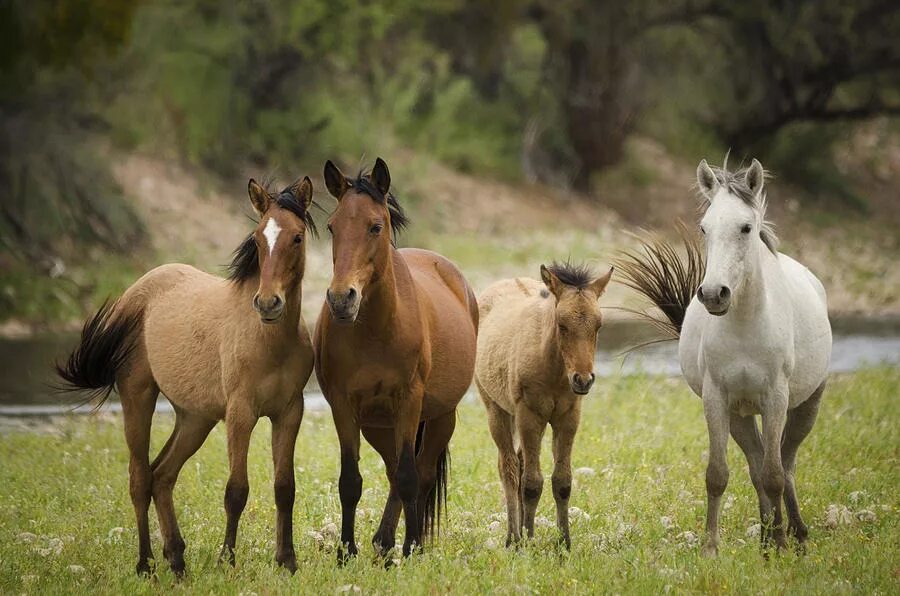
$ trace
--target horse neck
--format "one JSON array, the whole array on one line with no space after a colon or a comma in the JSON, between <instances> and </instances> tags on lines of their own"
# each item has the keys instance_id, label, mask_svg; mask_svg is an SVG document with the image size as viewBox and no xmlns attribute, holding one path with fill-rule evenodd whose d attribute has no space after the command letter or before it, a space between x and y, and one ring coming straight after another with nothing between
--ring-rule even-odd
<instances>
[{"instance_id":1,"label":"horse neck","mask_svg":"<svg viewBox=\"0 0 900 596\"><path fill-rule=\"evenodd\" d=\"M565 373L563 360L559 342L559 333L555 315L555 300L552 296L545 300L546 306L541 312L541 349L548 376L552 380L563 379L565 382Z\"/></svg>"},{"instance_id":2,"label":"horse neck","mask_svg":"<svg viewBox=\"0 0 900 596\"><path fill-rule=\"evenodd\" d=\"M389 246L390 253L383 270L377 273L377 278L371 281L363 298L358 317L359 322L374 332L387 331L396 319L397 306L399 302L398 291L398 276L408 279L410 278L409 270L405 262L394 247Z\"/></svg>"},{"instance_id":3,"label":"horse neck","mask_svg":"<svg viewBox=\"0 0 900 596\"><path fill-rule=\"evenodd\" d=\"M768 274L771 267L778 267L777 259L759 239L758 253L751 261L746 268L747 276L744 281L740 296L737 296L732 309L736 319L743 321L759 318L766 313L768 304L767 297Z\"/></svg>"}]
</instances>

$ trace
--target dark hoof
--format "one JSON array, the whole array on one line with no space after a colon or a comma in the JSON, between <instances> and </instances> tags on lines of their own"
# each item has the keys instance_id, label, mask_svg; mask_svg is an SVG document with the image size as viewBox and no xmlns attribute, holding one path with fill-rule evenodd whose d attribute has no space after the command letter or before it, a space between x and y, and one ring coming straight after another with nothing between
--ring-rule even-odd
<instances>
[{"instance_id":1,"label":"dark hoof","mask_svg":"<svg viewBox=\"0 0 900 596\"><path fill-rule=\"evenodd\" d=\"M338 565L343 566L349 562L353 558L357 555L358 551L355 544L352 543L347 545L346 550L343 546L338 548L337 553L337 559Z\"/></svg>"},{"instance_id":2,"label":"dark hoof","mask_svg":"<svg viewBox=\"0 0 900 596\"><path fill-rule=\"evenodd\" d=\"M236 565L235 555L234 551L226 546L223 546L220 552L218 560L219 565L226 563L233 567L237 566Z\"/></svg>"},{"instance_id":3,"label":"dark hoof","mask_svg":"<svg viewBox=\"0 0 900 596\"><path fill-rule=\"evenodd\" d=\"M148 560L142 560L137 563L136 568L136 572L138 576L143 577L148 577L152 575L151 567Z\"/></svg>"},{"instance_id":4,"label":"dark hoof","mask_svg":"<svg viewBox=\"0 0 900 596\"><path fill-rule=\"evenodd\" d=\"M557 547L563 547L567 551L571 551L571 541L569 536L560 536L557 541Z\"/></svg>"},{"instance_id":5,"label":"dark hoof","mask_svg":"<svg viewBox=\"0 0 900 596\"><path fill-rule=\"evenodd\" d=\"M292 575L296 573L297 569L296 555L292 550L290 553L283 555L276 556L276 562L278 566L287 569Z\"/></svg>"},{"instance_id":6,"label":"dark hoof","mask_svg":"<svg viewBox=\"0 0 900 596\"><path fill-rule=\"evenodd\" d=\"M402 552L404 559L414 554L420 553L424 550L421 545L415 542L404 542Z\"/></svg>"}]
</instances>

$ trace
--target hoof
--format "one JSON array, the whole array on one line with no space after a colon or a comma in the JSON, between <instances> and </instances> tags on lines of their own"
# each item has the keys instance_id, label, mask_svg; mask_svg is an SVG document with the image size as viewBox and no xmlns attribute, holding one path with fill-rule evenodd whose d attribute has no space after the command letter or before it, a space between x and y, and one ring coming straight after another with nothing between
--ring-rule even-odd
<instances>
[{"instance_id":1,"label":"hoof","mask_svg":"<svg viewBox=\"0 0 900 596\"><path fill-rule=\"evenodd\" d=\"M290 552L289 554L281 556L276 556L276 562L278 566L287 569L292 575L296 573L297 567L296 556L294 552Z\"/></svg>"},{"instance_id":2,"label":"hoof","mask_svg":"<svg viewBox=\"0 0 900 596\"><path fill-rule=\"evenodd\" d=\"M220 565L226 563L230 565L231 567L235 567L236 563L234 551L226 546L223 546L221 551L219 555L218 562Z\"/></svg>"},{"instance_id":3,"label":"hoof","mask_svg":"<svg viewBox=\"0 0 900 596\"><path fill-rule=\"evenodd\" d=\"M339 547L337 551L337 561L339 566L343 566L349 562L353 558L357 555L357 550L356 545L351 543L347 547L345 551L344 547Z\"/></svg>"},{"instance_id":4,"label":"hoof","mask_svg":"<svg viewBox=\"0 0 900 596\"><path fill-rule=\"evenodd\" d=\"M136 572L138 576L143 577L148 577L152 575L151 567L148 560L140 560L136 566Z\"/></svg>"},{"instance_id":5,"label":"hoof","mask_svg":"<svg viewBox=\"0 0 900 596\"><path fill-rule=\"evenodd\" d=\"M571 540L569 536L560 536L557 541L557 547L564 547L566 551L571 551Z\"/></svg>"},{"instance_id":6,"label":"hoof","mask_svg":"<svg viewBox=\"0 0 900 596\"><path fill-rule=\"evenodd\" d=\"M706 543L701 550L701 555L707 558L713 558L717 557L718 553L718 548L717 544L713 543Z\"/></svg>"}]
</instances>

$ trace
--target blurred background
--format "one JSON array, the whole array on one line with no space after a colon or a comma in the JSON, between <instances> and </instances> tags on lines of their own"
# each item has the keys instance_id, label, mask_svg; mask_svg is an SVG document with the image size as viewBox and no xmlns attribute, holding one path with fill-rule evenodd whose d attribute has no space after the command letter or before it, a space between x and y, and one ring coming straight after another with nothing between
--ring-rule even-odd
<instances>
[{"instance_id":1,"label":"blurred background","mask_svg":"<svg viewBox=\"0 0 900 596\"><path fill-rule=\"evenodd\" d=\"M310 174L324 209L334 206L321 181L322 164L329 157L354 174L382 156L391 168L395 192L414 221L399 243L435 249L457 262L478 290L501 276L537 275L539 263L570 257L604 267L613 252L635 244L627 232L645 228L671 233L678 218L693 222L699 207L692 188L699 159L736 166L756 156L775 175L769 186L770 217L777 223L783 251L805 262L827 285L834 319L896 333L900 299L900 43L900 2L889 1L563 0L432 1L268 0L245 1L4 0L0 12L0 337L35 337L79 327L82 317L154 265L177 260L217 272L250 228L246 178L274 176L283 183ZM307 322L314 323L330 273L330 246L325 238L310 243L304 294ZM632 298L620 285L603 299L606 306L629 305ZM4 343L6 353L20 353L24 343Z\"/></svg>"}]
</instances>

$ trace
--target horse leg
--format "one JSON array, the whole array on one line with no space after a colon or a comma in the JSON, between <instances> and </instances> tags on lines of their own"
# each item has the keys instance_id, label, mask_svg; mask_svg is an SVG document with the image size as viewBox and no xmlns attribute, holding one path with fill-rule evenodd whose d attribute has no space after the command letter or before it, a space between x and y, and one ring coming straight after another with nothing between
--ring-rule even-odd
<instances>
[{"instance_id":1,"label":"horse leg","mask_svg":"<svg viewBox=\"0 0 900 596\"><path fill-rule=\"evenodd\" d=\"M796 408L788 412L781 448L782 463L784 467L784 501L788 519L788 530L790 534L796 537L800 546L806 541L808 534L808 528L801 517L795 487L796 454L799 446L812 429L816 419L820 402L825 386L824 381L810 397Z\"/></svg>"},{"instance_id":2,"label":"horse leg","mask_svg":"<svg viewBox=\"0 0 900 596\"><path fill-rule=\"evenodd\" d=\"M580 419L580 399L572 408L550 422L553 433L553 445L554 467L551 482L557 513L557 523L560 533L560 542L569 551L571 547L569 524L568 509L572 483L571 454Z\"/></svg>"},{"instance_id":3,"label":"horse leg","mask_svg":"<svg viewBox=\"0 0 900 596\"><path fill-rule=\"evenodd\" d=\"M249 495L249 484L247 470L247 458L252 431L258 419L242 396L234 396L229 400L225 418L227 434L228 454L230 471L225 491L224 504L226 515L226 529L222 548L219 557L219 561L227 561L230 565L235 566L235 547L239 521Z\"/></svg>"},{"instance_id":4,"label":"horse leg","mask_svg":"<svg viewBox=\"0 0 900 596\"><path fill-rule=\"evenodd\" d=\"M523 522L528 538L533 538L536 509L542 492L543 478L540 468L540 454L541 442L546 426L546 422L540 418L523 403L519 403L516 412L515 420L520 441L523 460L523 471L521 485L521 489L523 508Z\"/></svg>"},{"instance_id":5,"label":"horse leg","mask_svg":"<svg viewBox=\"0 0 900 596\"><path fill-rule=\"evenodd\" d=\"M395 482L395 478L397 466L397 450L394 440L394 433L392 429L385 429L369 427L362 427L362 434L381 456L385 465L385 470L389 484L389 492L379 526L372 539L372 543L379 556L386 557L395 545L395 534L402 506Z\"/></svg>"},{"instance_id":6,"label":"horse leg","mask_svg":"<svg viewBox=\"0 0 900 596\"><path fill-rule=\"evenodd\" d=\"M338 486L342 512L341 529L341 544L338 549L337 556L339 564L343 564L348 558L356 555L358 551L355 541L355 521L356 509L362 493L362 478L359 471L360 427L357 421L356 412L349 408L347 396L338 396L330 401L334 421L340 446L341 468Z\"/></svg>"},{"instance_id":7,"label":"horse leg","mask_svg":"<svg viewBox=\"0 0 900 596\"><path fill-rule=\"evenodd\" d=\"M718 554L719 536L718 522L721 498L727 486L729 474L727 463L727 448L729 433L729 416L723 396L708 384L703 389L703 403L709 438L709 458L706 473L707 505L706 528L706 541L702 551L703 556L714 556Z\"/></svg>"},{"instance_id":8,"label":"horse leg","mask_svg":"<svg viewBox=\"0 0 900 596\"><path fill-rule=\"evenodd\" d=\"M764 450L762 441L754 416L741 416L732 412L730 419L730 433L743 452L748 463L749 474L753 485L757 493L758 497L760 516L761 521L765 512L770 509L769 499L763 485L763 462ZM759 536L762 542L762 531Z\"/></svg>"},{"instance_id":9,"label":"horse leg","mask_svg":"<svg viewBox=\"0 0 900 596\"><path fill-rule=\"evenodd\" d=\"M184 574L185 564L183 556L185 545L177 523L172 496L173 489L180 471L184 464L201 446L217 421L188 414L176 409L176 423L169 441L151 465L153 473L153 496L163 539L163 554L168 561L173 572L180 577Z\"/></svg>"},{"instance_id":10,"label":"horse leg","mask_svg":"<svg viewBox=\"0 0 900 596\"><path fill-rule=\"evenodd\" d=\"M785 532L782 517L781 503L785 485L785 476L781 455L781 443L787 419L787 389L772 394L774 399L762 409L762 434L764 450L762 472L762 484L768 499L767 507L762 516L761 523L762 544L765 550L774 541L778 550L786 546Z\"/></svg>"},{"instance_id":11,"label":"horse leg","mask_svg":"<svg viewBox=\"0 0 900 596\"><path fill-rule=\"evenodd\" d=\"M293 538L292 515L295 498L294 458L296 441L303 414L303 398L301 394L294 398L277 417L272 417L272 451L274 474L274 494L277 512L276 517L276 563L286 568L293 574L297 568Z\"/></svg>"},{"instance_id":12,"label":"horse leg","mask_svg":"<svg viewBox=\"0 0 900 596\"><path fill-rule=\"evenodd\" d=\"M505 495L508 523L506 547L520 543L522 526L521 513L521 490L520 486L521 472L520 461L513 444L514 426L514 418L501 408L481 391L482 400L487 409L490 432L498 450L498 471Z\"/></svg>"},{"instance_id":13,"label":"horse leg","mask_svg":"<svg viewBox=\"0 0 900 596\"><path fill-rule=\"evenodd\" d=\"M424 395L422 384L416 383L405 396L401 397L395 401L396 420L394 429L395 433L395 444L398 450L398 466L395 480L403 507L405 523L405 532L403 548L403 557L409 556L413 549L421 545L422 529L419 524L417 505L419 482L415 454L415 446Z\"/></svg>"},{"instance_id":14,"label":"horse leg","mask_svg":"<svg viewBox=\"0 0 900 596\"><path fill-rule=\"evenodd\" d=\"M438 482L439 466L443 457L445 466L449 466L448 444L454 432L456 423L456 410L427 421L424 426L421 447L417 456L417 470L419 478L419 490L417 508L420 528L423 536L433 535L435 520L440 525L440 516L446 490L446 474L450 471L445 468L440 486Z\"/></svg>"},{"instance_id":15,"label":"horse leg","mask_svg":"<svg viewBox=\"0 0 900 596\"><path fill-rule=\"evenodd\" d=\"M139 552L136 570L139 575L145 575L150 573L149 559L153 558L150 539L148 513L152 492L152 474L149 460L150 432L158 390L152 380L138 383L123 377L118 384L122 407L126 442L130 453L129 466L129 490L136 518Z\"/></svg>"}]
</instances>

